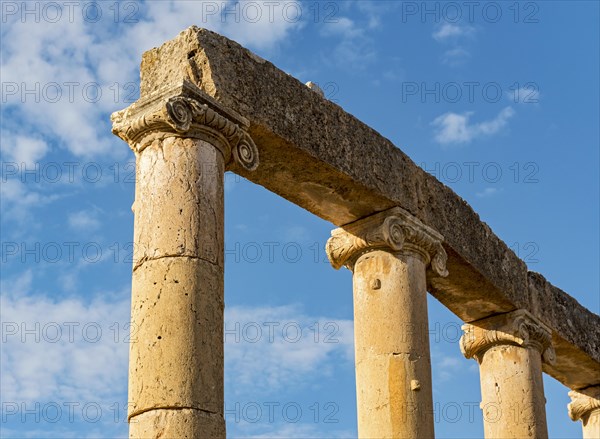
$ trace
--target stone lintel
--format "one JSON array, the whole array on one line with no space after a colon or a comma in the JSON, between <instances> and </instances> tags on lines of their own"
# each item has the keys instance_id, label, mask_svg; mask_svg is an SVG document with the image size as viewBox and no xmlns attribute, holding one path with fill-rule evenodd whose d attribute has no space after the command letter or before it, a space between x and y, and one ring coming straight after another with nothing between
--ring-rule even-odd
<instances>
[{"instance_id":1,"label":"stone lintel","mask_svg":"<svg viewBox=\"0 0 600 439\"><path fill-rule=\"evenodd\" d=\"M534 317L527 310L517 310L512 312L498 315L467 324L462 327L464 333L460 340L460 348L466 358L474 358L480 363L486 351L492 347L505 344L519 346L526 348L533 348L539 352L546 363L552 364L555 360L555 352L552 346L552 330Z\"/></svg>"},{"instance_id":2,"label":"stone lintel","mask_svg":"<svg viewBox=\"0 0 600 439\"><path fill-rule=\"evenodd\" d=\"M570 391L569 394L571 401L568 405L568 410L569 416L573 421L584 420L590 415L592 411L600 409L600 386L595 386L577 391Z\"/></svg>"},{"instance_id":3,"label":"stone lintel","mask_svg":"<svg viewBox=\"0 0 600 439\"><path fill-rule=\"evenodd\" d=\"M328 257L333 267L338 269L344 266L352 270L355 262L361 255L371 251L381 249L392 252L413 252L419 254L427 265L431 264L432 269L436 275L444 277L448 275L446 268L447 255L442 245L444 237L401 208L397 207L373 215L332 231L326 247Z\"/></svg>"},{"instance_id":4,"label":"stone lintel","mask_svg":"<svg viewBox=\"0 0 600 439\"><path fill-rule=\"evenodd\" d=\"M182 79L180 83L170 84L143 97L126 109L113 113L111 117L113 124L113 133L128 143L136 154L141 153L145 147L155 140L168 137L197 138L207 141L219 149L223 155L226 163L230 161L232 155L237 164L248 171L254 171L258 166L258 149L247 131L249 124L248 120L234 111L225 107L188 80Z\"/></svg>"},{"instance_id":5,"label":"stone lintel","mask_svg":"<svg viewBox=\"0 0 600 439\"><path fill-rule=\"evenodd\" d=\"M234 42L206 29L191 27L161 46L148 51L143 56L141 68L141 99L170 84L188 80L223 106L247 117L250 125L248 131L260 149L260 170L251 172L231 161L229 169L340 227L395 206L401 207L443 235L449 274L446 278L432 276L428 278L428 290L463 321L470 322L517 309L526 309L552 329L557 358L554 365L545 364L543 370L573 390L600 383L600 317L579 304L576 300L549 282L540 274L528 272L526 266L462 198L418 166L404 153L376 131L288 74Z\"/></svg>"}]
</instances>

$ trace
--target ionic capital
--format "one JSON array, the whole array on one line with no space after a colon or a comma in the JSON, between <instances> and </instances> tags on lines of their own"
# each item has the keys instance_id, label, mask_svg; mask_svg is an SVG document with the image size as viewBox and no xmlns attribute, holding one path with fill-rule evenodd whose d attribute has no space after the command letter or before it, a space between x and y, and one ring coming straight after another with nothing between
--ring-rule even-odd
<instances>
[{"instance_id":1,"label":"ionic capital","mask_svg":"<svg viewBox=\"0 0 600 439\"><path fill-rule=\"evenodd\" d=\"M361 255L374 250L384 250L392 252L414 252L422 256L427 266L431 263L431 268L438 275L445 278L448 274L446 267L447 255L442 245L444 237L401 208L396 207L357 221L341 228L336 229L331 232L331 238L327 241L326 250L330 262L336 270L344 266L352 270L355 262Z\"/></svg>"},{"instance_id":2,"label":"ionic capital","mask_svg":"<svg viewBox=\"0 0 600 439\"><path fill-rule=\"evenodd\" d=\"M552 344L552 334L550 329L525 310L522 309L507 313L490 317L461 326L464 332L460 340L460 348L466 358L475 358L480 364L485 352L493 346L502 345L512 345L535 349L541 353L544 361L550 363L554 362L555 354Z\"/></svg>"},{"instance_id":3,"label":"ionic capital","mask_svg":"<svg viewBox=\"0 0 600 439\"><path fill-rule=\"evenodd\" d=\"M568 410L569 416L574 422L581 419L584 420L595 410L600 409L600 386L595 386L577 391L571 391L568 393L572 401L568 405Z\"/></svg>"},{"instance_id":4,"label":"ionic capital","mask_svg":"<svg viewBox=\"0 0 600 439\"><path fill-rule=\"evenodd\" d=\"M224 107L191 82L185 81L183 83L160 90L140 100L123 110L113 113L111 117L113 124L112 132L128 143L135 153L139 153L153 141L169 137L196 138L208 141L220 150L227 164L233 158L237 164L249 171L253 171L259 166L258 149L247 131L249 124L247 120L238 114Z\"/></svg>"}]
</instances>

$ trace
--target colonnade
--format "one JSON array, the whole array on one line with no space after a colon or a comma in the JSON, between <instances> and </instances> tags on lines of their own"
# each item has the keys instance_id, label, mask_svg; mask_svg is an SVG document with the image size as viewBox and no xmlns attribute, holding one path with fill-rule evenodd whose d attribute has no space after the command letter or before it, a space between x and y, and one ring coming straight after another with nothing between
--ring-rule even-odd
<instances>
[{"instance_id":1,"label":"colonnade","mask_svg":"<svg viewBox=\"0 0 600 439\"><path fill-rule=\"evenodd\" d=\"M129 376L130 438L176 437L180 438L225 437L223 355L224 293L223 176L230 163L252 173L259 165L259 152L247 131L249 124L244 117L226 109L189 82L153 94L113 116L113 132L129 143L136 155L137 175L135 202L135 244L132 293L132 327L136 327L136 341L131 343ZM427 309L427 276L448 276L443 236L398 206L334 230L327 244L327 253L334 268L348 267L353 275L358 433L361 438L434 438L432 386ZM541 364L553 361L552 331L525 310L516 310L464 324L460 347L466 358L473 358L479 363L485 438L548 438ZM569 416L582 422L584 439L600 437L600 386L570 392Z\"/></svg>"}]
</instances>

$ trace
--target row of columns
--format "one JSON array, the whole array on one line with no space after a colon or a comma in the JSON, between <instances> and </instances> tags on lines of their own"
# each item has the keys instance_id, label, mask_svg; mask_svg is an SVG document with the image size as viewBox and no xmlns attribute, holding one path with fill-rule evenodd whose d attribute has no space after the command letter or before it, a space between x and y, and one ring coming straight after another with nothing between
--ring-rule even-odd
<instances>
[{"instance_id":1,"label":"row of columns","mask_svg":"<svg viewBox=\"0 0 600 439\"><path fill-rule=\"evenodd\" d=\"M135 336L130 348L129 387L130 438L176 437L181 438L226 437L223 411L224 367L223 330L224 293L223 176L230 164L252 172L258 165L258 151L247 132L248 120L223 107L191 83L185 82L159 92L113 115L113 132L130 144L136 155L136 190L134 206L134 257L131 318ZM326 248L329 258L335 269L345 266L353 272L356 376L359 437L366 438L434 438L431 366L427 312L427 275L447 277L443 236L397 206L333 231ZM522 309L464 325L460 346L466 358L475 358L480 366L482 402L486 438L547 438L541 362L553 360L550 329ZM583 421L584 438L600 437L600 387L571 392L570 418Z\"/></svg>"},{"instance_id":2,"label":"row of columns","mask_svg":"<svg viewBox=\"0 0 600 439\"><path fill-rule=\"evenodd\" d=\"M355 350L358 423L359 438L434 438L431 368L428 334L426 276L428 269L432 276L447 277L446 262L447 257L442 245L443 237L401 208L396 207L334 230L327 244L327 252L333 268L345 266L353 272ZM465 324L459 347L466 358L473 358L479 363L485 438L548 438L542 370L542 362L552 363L555 359L551 330L526 310L518 310ZM582 421L584 439L600 437L600 386L570 392L569 414L572 419Z\"/></svg>"}]
</instances>

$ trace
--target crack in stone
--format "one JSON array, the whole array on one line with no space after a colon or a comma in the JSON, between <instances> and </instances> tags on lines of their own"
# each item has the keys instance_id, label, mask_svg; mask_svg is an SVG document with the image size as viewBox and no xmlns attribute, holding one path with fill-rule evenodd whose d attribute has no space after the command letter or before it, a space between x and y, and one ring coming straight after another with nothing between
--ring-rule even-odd
<instances>
[{"instance_id":1,"label":"crack in stone","mask_svg":"<svg viewBox=\"0 0 600 439\"><path fill-rule=\"evenodd\" d=\"M156 257L148 257L146 256L142 257L138 263L136 263L132 271L134 272L143 265L146 261L153 261L161 259L172 258L183 258L196 259L204 261L209 263L214 266L219 267L218 263L216 263L203 257L198 256L186 255L177 254L173 255L163 255Z\"/></svg>"}]
</instances>

